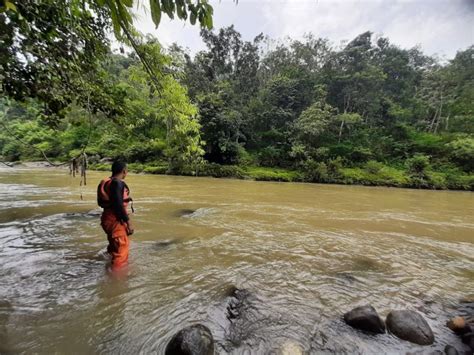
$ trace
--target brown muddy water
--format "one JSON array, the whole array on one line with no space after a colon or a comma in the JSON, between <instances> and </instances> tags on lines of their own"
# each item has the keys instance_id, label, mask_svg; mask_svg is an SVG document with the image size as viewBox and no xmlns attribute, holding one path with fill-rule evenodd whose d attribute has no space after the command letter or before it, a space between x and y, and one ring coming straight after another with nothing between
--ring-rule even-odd
<instances>
[{"instance_id":1,"label":"brown muddy water","mask_svg":"<svg viewBox=\"0 0 474 355\"><path fill-rule=\"evenodd\" d=\"M359 353L376 354L442 350L448 342L462 351L463 345L445 326L446 320L455 313L460 299L474 295L474 194L469 192L428 191L308 184L278 183L184 177L131 175L126 178L135 200L136 234L132 236L130 262L126 275L114 278L106 271L105 238L99 224L99 211L95 203L95 188L105 173L91 172L81 201L79 179L70 178L65 171L54 169L17 169L1 168L0 173L0 353L162 354L171 335L189 324L201 323L210 328L216 341L216 354L272 354L289 341L298 344L309 353ZM342 314L356 306L371 303L384 318L391 309L414 309L424 315L435 333L435 345L423 347L400 340L389 334L372 336L353 330L341 320ZM250 295L243 319L232 326L225 316L226 294L232 285L249 290Z\"/></svg>"}]
</instances>

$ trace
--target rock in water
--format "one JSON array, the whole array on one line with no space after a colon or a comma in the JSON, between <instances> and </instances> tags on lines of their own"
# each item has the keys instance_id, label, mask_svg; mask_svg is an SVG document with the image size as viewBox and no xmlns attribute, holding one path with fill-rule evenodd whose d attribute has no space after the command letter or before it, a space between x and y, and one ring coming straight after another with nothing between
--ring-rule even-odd
<instances>
[{"instance_id":1,"label":"rock in water","mask_svg":"<svg viewBox=\"0 0 474 355\"><path fill-rule=\"evenodd\" d=\"M457 316L448 321L446 325L454 332L457 334L461 335L469 332L470 328L463 317Z\"/></svg>"},{"instance_id":2,"label":"rock in water","mask_svg":"<svg viewBox=\"0 0 474 355\"><path fill-rule=\"evenodd\" d=\"M448 355L459 355L459 354L456 348L450 345L446 345L445 349L444 350L445 354Z\"/></svg>"},{"instance_id":3,"label":"rock in water","mask_svg":"<svg viewBox=\"0 0 474 355\"><path fill-rule=\"evenodd\" d=\"M299 345L290 341L288 341L283 344L278 353L280 355L303 355L303 351Z\"/></svg>"},{"instance_id":4,"label":"rock in water","mask_svg":"<svg viewBox=\"0 0 474 355\"><path fill-rule=\"evenodd\" d=\"M212 335L210 331L205 325L197 324L185 328L175 334L168 344L165 351L165 355L214 355L214 344Z\"/></svg>"},{"instance_id":5,"label":"rock in water","mask_svg":"<svg viewBox=\"0 0 474 355\"><path fill-rule=\"evenodd\" d=\"M414 311L404 310L396 310L389 313L386 320L387 327L390 332L401 339L406 340L421 345L431 345L434 341L434 335L427 321L418 313Z\"/></svg>"},{"instance_id":6,"label":"rock in water","mask_svg":"<svg viewBox=\"0 0 474 355\"><path fill-rule=\"evenodd\" d=\"M355 308L344 314L344 321L349 325L357 329L358 329L374 333L378 333L382 334L385 333L385 325L384 321L380 318L376 310L370 305L366 305Z\"/></svg>"},{"instance_id":7,"label":"rock in water","mask_svg":"<svg viewBox=\"0 0 474 355\"><path fill-rule=\"evenodd\" d=\"M468 345L474 355L474 333L472 332L468 333L467 333L463 335L462 336L462 342Z\"/></svg>"}]
</instances>

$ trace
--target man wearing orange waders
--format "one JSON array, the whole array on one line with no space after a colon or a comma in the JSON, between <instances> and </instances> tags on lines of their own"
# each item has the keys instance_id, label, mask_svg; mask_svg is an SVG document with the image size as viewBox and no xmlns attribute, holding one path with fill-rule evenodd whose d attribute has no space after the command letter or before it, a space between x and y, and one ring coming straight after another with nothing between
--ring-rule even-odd
<instances>
[{"instance_id":1,"label":"man wearing orange waders","mask_svg":"<svg viewBox=\"0 0 474 355\"><path fill-rule=\"evenodd\" d=\"M120 268L127 264L129 251L129 240L128 236L133 234L134 230L127 211L127 206L132 200L130 197L130 191L124 180L128 172L126 163L121 162L114 162L112 166L112 176L101 181L98 187L97 196L99 206L104 209L101 218L101 225L107 236L109 243L107 249L108 253L112 256L112 269L115 270Z\"/></svg>"}]
</instances>

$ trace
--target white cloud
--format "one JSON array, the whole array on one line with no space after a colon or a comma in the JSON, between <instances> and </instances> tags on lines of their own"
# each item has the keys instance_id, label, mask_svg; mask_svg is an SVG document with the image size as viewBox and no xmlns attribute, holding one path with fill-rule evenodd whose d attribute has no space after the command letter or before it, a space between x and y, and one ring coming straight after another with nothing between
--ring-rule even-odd
<instances>
[{"instance_id":1,"label":"white cloud","mask_svg":"<svg viewBox=\"0 0 474 355\"><path fill-rule=\"evenodd\" d=\"M472 0L305 0L239 0L238 6L231 0L211 0L214 10L214 19L215 29L233 24L246 40L251 40L261 32L275 39L286 37L300 38L306 33L311 32L318 36L327 38L337 44L342 40L350 40L359 34L368 30L389 37L392 43L408 48L418 45L428 54L438 54L453 57L458 49L463 49L474 43L474 6ZM149 15L144 15L142 10L136 25L142 32L154 34L165 46L175 42L196 52L204 47L199 35L199 27L175 20L171 22L165 15L158 30L155 30Z\"/></svg>"}]
</instances>

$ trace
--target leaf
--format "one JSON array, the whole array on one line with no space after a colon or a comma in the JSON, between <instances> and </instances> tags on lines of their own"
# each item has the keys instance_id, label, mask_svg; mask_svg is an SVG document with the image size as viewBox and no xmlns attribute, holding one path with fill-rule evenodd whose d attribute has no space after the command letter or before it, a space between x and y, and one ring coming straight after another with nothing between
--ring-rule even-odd
<instances>
[{"instance_id":1,"label":"leaf","mask_svg":"<svg viewBox=\"0 0 474 355\"><path fill-rule=\"evenodd\" d=\"M192 25L195 25L197 17L196 14L196 12L192 11L190 17L190 21Z\"/></svg>"},{"instance_id":2,"label":"leaf","mask_svg":"<svg viewBox=\"0 0 474 355\"><path fill-rule=\"evenodd\" d=\"M157 29L161 20L161 9L160 5L159 0L150 0L150 4L151 12L152 19Z\"/></svg>"},{"instance_id":3,"label":"leaf","mask_svg":"<svg viewBox=\"0 0 474 355\"><path fill-rule=\"evenodd\" d=\"M178 0L177 3L176 9L178 17L178 18L186 20L187 18L187 13L186 9L184 5L178 5Z\"/></svg>"},{"instance_id":4,"label":"leaf","mask_svg":"<svg viewBox=\"0 0 474 355\"><path fill-rule=\"evenodd\" d=\"M166 12L170 19L173 19L174 17L175 5L173 1L171 0L162 0L163 10Z\"/></svg>"},{"instance_id":5,"label":"leaf","mask_svg":"<svg viewBox=\"0 0 474 355\"><path fill-rule=\"evenodd\" d=\"M17 8L16 8L15 4L7 0L6 0L5 4L7 9L9 9L13 11L17 12Z\"/></svg>"},{"instance_id":6,"label":"leaf","mask_svg":"<svg viewBox=\"0 0 474 355\"><path fill-rule=\"evenodd\" d=\"M121 0L124 5L128 7L132 7L133 5L133 0Z\"/></svg>"},{"instance_id":7,"label":"leaf","mask_svg":"<svg viewBox=\"0 0 474 355\"><path fill-rule=\"evenodd\" d=\"M17 12L17 9L14 3L10 2L12 1L5 0L5 2L3 6L0 6L0 13L10 10Z\"/></svg>"},{"instance_id":8,"label":"leaf","mask_svg":"<svg viewBox=\"0 0 474 355\"><path fill-rule=\"evenodd\" d=\"M211 15L210 14L206 14L205 18L204 18L206 26L209 30L213 28L213 19Z\"/></svg>"}]
</instances>

